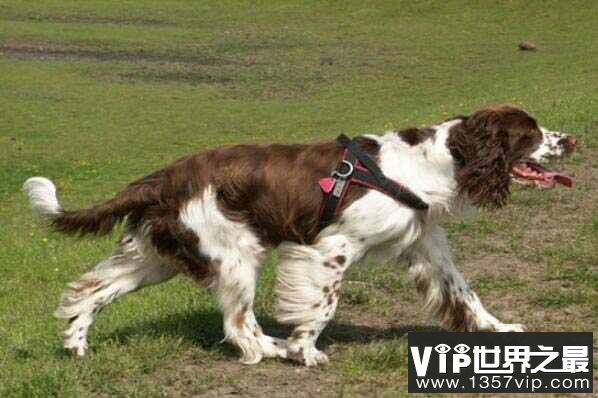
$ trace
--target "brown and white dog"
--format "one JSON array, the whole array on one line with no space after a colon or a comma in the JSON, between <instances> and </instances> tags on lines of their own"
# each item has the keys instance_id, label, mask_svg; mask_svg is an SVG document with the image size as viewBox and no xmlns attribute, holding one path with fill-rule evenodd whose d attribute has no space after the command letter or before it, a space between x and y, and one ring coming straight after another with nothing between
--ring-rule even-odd
<instances>
[{"instance_id":1,"label":"brown and white dog","mask_svg":"<svg viewBox=\"0 0 598 398\"><path fill-rule=\"evenodd\" d=\"M335 313L344 272L368 253L381 253L394 262L404 258L425 306L444 328L465 331L523 331L524 325L502 323L487 311L453 264L446 235L437 222L442 215L456 213L466 204L485 207L501 207L508 197L511 176L546 187L560 183L571 186L572 180L563 174L550 172L537 163L545 158L571 152L576 142L570 137L553 138L555 133L544 130L526 112L511 106L496 106L426 128L387 132L382 135L366 135L359 138L360 145L377 163L387 177L400 182L430 205L427 211L416 211L377 191L355 186L350 188L337 219L322 231L316 230L323 197L317 180L330 175L343 155L343 148L333 140L309 145L241 145L208 150L181 159L167 167L132 183L108 202L85 210L65 211L58 202L54 185L47 178L31 177L24 186L35 212L46 217L57 231L76 234L108 234L118 222L126 220L125 232L113 254L66 288L55 316L70 320L63 345L81 357L87 351L87 332L97 313L110 302L140 288L166 281L181 272L214 291L223 313L225 338L241 349L243 363L257 363L264 357L288 358L310 366L328 362L327 356L316 348L316 340ZM266 248L278 247L277 320L297 326L286 341L265 335L255 319L253 308L256 281Z\"/></svg>"}]
</instances>

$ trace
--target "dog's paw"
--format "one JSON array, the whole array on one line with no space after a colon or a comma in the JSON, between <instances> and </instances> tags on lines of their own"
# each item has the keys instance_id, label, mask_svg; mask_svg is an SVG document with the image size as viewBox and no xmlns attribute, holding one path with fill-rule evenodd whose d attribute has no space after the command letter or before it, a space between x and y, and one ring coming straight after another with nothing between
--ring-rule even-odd
<instances>
[{"instance_id":1,"label":"dog's paw","mask_svg":"<svg viewBox=\"0 0 598 398\"><path fill-rule=\"evenodd\" d=\"M263 352L264 357L271 358L279 357L282 358L287 358L288 351L287 346L287 341L284 339L277 338L265 335L261 335L258 340Z\"/></svg>"},{"instance_id":2,"label":"dog's paw","mask_svg":"<svg viewBox=\"0 0 598 398\"><path fill-rule=\"evenodd\" d=\"M76 357L81 357L85 356L88 347L86 337L84 333L79 330L81 329L76 329L73 331L67 330L64 334L64 348L72 353Z\"/></svg>"},{"instance_id":3,"label":"dog's paw","mask_svg":"<svg viewBox=\"0 0 598 398\"><path fill-rule=\"evenodd\" d=\"M263 353L258 349L251 349L254 347L243 347L246 348L242 350L242 354L239 360L242 364L247 365L253 365L257 364L261 361L263 357Z\"/></svg>"},{"instance_id":4,"label":"dog's paw","mask_svg":"<svg viewBox=\"0 0 598 398\"><path fill-rule=\"evenodd\" d=\"M305 366L310 367L327 364L329 360L327 355L314 347L304 348L306 347L300 347L296 349L289 349L287 352L287 358L299 363Z\"/></svg>"},{"instance_id":5,"label":"dog's paw","mask_svg":"<svg viewBox=\"0 0 598 398\"><path fill-rule=\"evenodd\" d=\"M327 355L323 352L319 350L317 350L314 346L309 352L311 353L310 358L309 360L306 360L306 366L309 366L324 365L329 363L329 359Z\"/></svg>"},{"instance_id":6,"label":"dog's paw","mask_svg":"<svg viewBox=\"0 0 598 398\"><path fill-rule=\"evenodd\" d=\"M527 327L525 325L521 324L502 324L497 328L496 332L524 332L528 331Z\"/></svg>"},{"instance_id":7,"label":"dog's paw","mask_svg":"<svg viewBox=\"0 0 598 398\"><path fill-rule=\"evenodd\" d=\"M65 342L64 348L72 353L73 356L80 358L84 357L87 351L87 344L80 344Z\"/></svg>"}]
</instances>

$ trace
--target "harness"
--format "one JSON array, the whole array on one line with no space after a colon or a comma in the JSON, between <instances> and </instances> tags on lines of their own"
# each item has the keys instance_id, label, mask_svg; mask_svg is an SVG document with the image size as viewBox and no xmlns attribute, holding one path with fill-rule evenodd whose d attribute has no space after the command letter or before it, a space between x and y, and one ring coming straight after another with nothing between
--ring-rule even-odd
<instances>
[{"instance_id":1,"label":"harness","mask_svg":"<svg viewBox=\"0 0 598 398\"><path fill-rule=\"evenodd\" d=\"M386 177L378 166L360 147L357 141L342 134L336 140L345 148L343 158L331 176L319 180L319 184L325 195L324 202L320 214L318 227L320 231L332 223L351 185L355 184L376 190L416 210L427 210L429 205L407 188L396 182Z\"/></svg>"}]
</instances>

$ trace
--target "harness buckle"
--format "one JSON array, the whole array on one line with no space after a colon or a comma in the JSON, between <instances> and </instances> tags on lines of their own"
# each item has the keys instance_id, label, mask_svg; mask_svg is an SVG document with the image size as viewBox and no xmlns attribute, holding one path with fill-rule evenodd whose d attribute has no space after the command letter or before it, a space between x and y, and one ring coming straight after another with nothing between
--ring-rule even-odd
<instances>
[{"instance_id":1,"label":"harness buckle","mask_svg":"<svg viewBox=\"0 0 598 398\"><path fill-rule=\"evenodd\" d=\"M352 175L354 171L354 167L352 163L346 160L342 160L342 161L337 170L335 170L332 174L333 177L337 177L341 179L345 179ZM343 171L344 166L346 166L347 170L348 171Z\"/></svg>"}]
</instances>

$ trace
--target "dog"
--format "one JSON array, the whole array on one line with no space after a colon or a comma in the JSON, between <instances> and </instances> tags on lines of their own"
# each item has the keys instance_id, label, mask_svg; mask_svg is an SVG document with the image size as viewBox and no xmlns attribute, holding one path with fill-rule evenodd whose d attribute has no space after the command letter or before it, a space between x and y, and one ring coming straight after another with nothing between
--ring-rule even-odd
<instances>
[{"instance_id":1,"label":"dog","mask_svg":"<svg viewBox=\"0 0 598 398\"><path fill-rule=\"evenodd\" d=\"M427 204L427 210L415 210L381 192L361 186L350 187L333 222L321 230L317 229L324 196L317 182L329 176L343 157L343 148L334 140L305 145L241 145L217 148L191 155L132 183L107 202L84 210L64 210L58 202L54 184L44 177L32 177L23 184L34 211L45 218L57 231L73 234L107 235L119 222L125 222L124 233L113 253L65 289L55 316L71 322L64 334L64 347L81 357L87 352L87 332L100 309L129 292L166 281L181 272L214 292L222 312L225 339L240 349L242 363L255 364L265 357L287 358L307 366L328 363L328 356L316 348L316 340L335 313L345 270L371 253L382 255L391 261L406 261L424 307L448 330L462 331L524 332L524 325L503 323L488 312L457 270L450 255L449 242L438 221L445 215L458 215L464 207L498 208L506 203L512 178L548 189L559 183L570 187L574 181L564 174L550 171L539 163L574 151L575 139L543 128L526 112L510 105L491 106L426 128L413 128L376 135L364 135L355 139L361 149L373 159L387 178L399 182ZM267 248L278 248L279 258L276 293L276 320L296 326L287 340L266 336L256 320L253 309L256 281Z\"/></svg>"}]
</instances>

